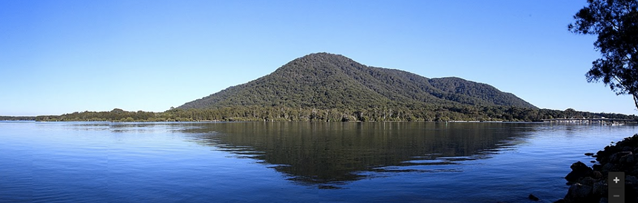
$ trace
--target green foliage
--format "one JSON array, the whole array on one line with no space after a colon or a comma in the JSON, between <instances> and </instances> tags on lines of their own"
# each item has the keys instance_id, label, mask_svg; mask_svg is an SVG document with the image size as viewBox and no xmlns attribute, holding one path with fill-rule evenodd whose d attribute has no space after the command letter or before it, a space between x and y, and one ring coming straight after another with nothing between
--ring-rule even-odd
<instances>
[{"instance_id":1,"label":"green foliage","mask_svg":"<svg viewBox=\"0 0 638 203\"><path fill-rule=\"evenodd\" d=\"M589 0L587 7L582 8L579 12L574 15L575 22L569 25L568 28L572 33L599 35L594 45L597 50L601 52L602 57L592 63L592 67L586 75L588 82L603 80L602 81L618 94L632 94L636 107L638 107L638 13L638 1L634 0Z\"/></svg>"},{"instance_id":2,"label":"green foliage","mask_svg":"<svg viewBox=\"0 0 638 203\"><path fill-rule=\"evenodd\" d=\"M0 116L0 120L2 120L9 121L7 120L16 121L22 121L35 120L35 117L29 116Z\"/></svg>"},{"instance_id":3,"label":"green foliage","mask_svg":"<svg viewBox=\"0 0 638 203\"><path fill-rule=\"evenodd\" d=\"M581 117L592 118L603 117L621 119L636 119L636 117L617 114L596 114L569 109L565 111L540 109L509 93L504 93L489 85L464 80L460 78L444 78L430 79L404 71L364 66L346 57L324 53L317 53L296 59L281 67L271 74L241 85L231 87L211 95L159 113L139 111L131 112L116 108L107 112L78 112L56 116L38 116L35 120L44 121L273 121L369 122L390 121L540 121L544 119Z\"/></svg>"},{"instance_id":4,"label":"green foliage","mask_svg":"<svg viewBox=\"0 0 638 203\"><path fill-rule=\"evenodd\" d=\"M430 79L404 71L371 67L363 65L343 56L325 53L315 53L296 59L279 68L275 72L247 83L231 87L203 98L183 104L177 109L190 109L219 108L233 106L289 107L296 108L337 109L369 109L377 107L405 107L410 108L415 106L432 105L450 106L456 105L495 106L513 106L529 108L537 108L512 94L502 92L491 86L464 80L459 78L446 78Z\"/></svg>"},{"instance_id":5,"label":"green foliage","mask_svg":"<svg viewBox=\"0 0 638 203\"><path fill-rule=\"evenodd\" d=\"M121 122L144 121L150 122L163 121L266 121L270 122L283 121L347 122L375 122L398 121L434 121L438 122L457 121L540 121L544 119L561 118L598 118L603 117L617 119L637 119L637 117L618 114L613 114L582 112L571 109L564 111L556 110L498 106L477 107L464 105L452 106L439 106L429 105L409 107L396 106L392 107L375 107L362 109L346 108L317 109L290 107L265 107L253 105L251 106L238 106L202 109L174 109L159 113L139 111L123 111L93 112L89 111L79 112L57 116L38 116L35 120L42 121L114 121Z\"/></svg>"},{"instance_id":6,"label":"green foliage","mask_svg":"<svg viewBox=\"0 0 638 203\"><path fill-rule=\"evenodd\" d=\"M92 111L76 112L68 114L64 114L59 116L52 115L38 116L34 119L37 121L120 121L124 122L141 121L166 121L172 119L163 113L159 113L139 111L135 112L131 111L125 111L121 109L116 108L111 111L107 111L97 112Z\"/></svg>"}]
</instances>

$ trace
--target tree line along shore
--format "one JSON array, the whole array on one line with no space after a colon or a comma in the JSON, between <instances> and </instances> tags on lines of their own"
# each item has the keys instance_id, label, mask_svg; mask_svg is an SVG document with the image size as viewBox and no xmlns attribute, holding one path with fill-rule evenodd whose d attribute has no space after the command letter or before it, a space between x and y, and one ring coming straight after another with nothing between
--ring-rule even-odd
<instances>
[{"instance_id":1,"label":"tree line along shore","mask_svg":"<svg viewBox=\"0 0 638 203\"><path fill-rule=\"evenodd\" d=\"M77 112L59 115L47 115L32 117L15 117L6 120L64 121L113 121L132 122L136 121L149 122L176 121L311 121L334 122L373 122L396 121L432 121L436 122L455 121L501 121L524 122L540 122L545 119L566 118L602 118L638 120L638 116L609 113L596 113L577 111L572 109L562 110L536 109L516 107L494 106L481 107L471 106L438 106L406 107L373 107L362 109L325 109L281 107L243 106L200 109L187 109L175 108L162 112L134 111L127 111L117 108L110 111L91 111Z\"/></svg>"}]
</instances>

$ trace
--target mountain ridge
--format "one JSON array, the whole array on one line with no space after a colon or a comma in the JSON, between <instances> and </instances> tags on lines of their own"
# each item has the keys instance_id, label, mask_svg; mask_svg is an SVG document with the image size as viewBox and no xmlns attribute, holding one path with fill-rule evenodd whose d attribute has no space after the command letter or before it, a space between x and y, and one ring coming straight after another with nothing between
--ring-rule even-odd
<instances>
[{"instance_id":1,"label":"mountain ridge","mask_svg":"<svg viewBox=\"0 0 638 203\"><path fill-rule=\"evenodd\" d=\"M425 105L462 106L508 106L537 109L535 106L511 93L503 92L488 84L475 82L456 77L434 78L428 78L402 70L382 68L364 65L349 58L341 55L326 53L313 53L290 61L269 74L243 84L232 86L213 94L185 103L177 108L182 109L219 108L233 106L259 106L270 107L274 106L324 109L341 108L375 108L387 106L408 106L412 107Z\"/></svg>"}]
</instances>

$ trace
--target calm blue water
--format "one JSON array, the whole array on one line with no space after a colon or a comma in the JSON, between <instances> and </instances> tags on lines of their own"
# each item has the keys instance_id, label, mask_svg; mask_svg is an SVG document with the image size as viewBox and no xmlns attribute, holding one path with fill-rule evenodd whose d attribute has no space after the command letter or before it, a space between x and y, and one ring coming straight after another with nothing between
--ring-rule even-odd
<instances>
[{"instance_id":1,"label":"calm blue water","mask_svg":"<svg viewBox=\"0 0 638 203\"><path fill-rule=\"evenodd\" d=\"M614 141L638 133L638 128L631 126L561 125L506 123L214 123L119 123L97 122L0 122L0 202L389 202L529 202L526 197L531 193L547 201L553 201L564 196L567 190L563 177L570 171L569 166L576 161L588 162L594 159L582 155L587 152L595 152Z\"/></svg>"}]
</instances>

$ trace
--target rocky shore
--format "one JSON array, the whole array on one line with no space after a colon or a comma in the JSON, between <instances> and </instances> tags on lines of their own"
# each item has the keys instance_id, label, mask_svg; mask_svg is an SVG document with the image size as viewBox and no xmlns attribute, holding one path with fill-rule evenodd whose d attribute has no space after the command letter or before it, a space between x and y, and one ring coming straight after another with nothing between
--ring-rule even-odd
<instances>
[{"instance_id":1,"label":"rocky shore","mask_svg":"<svg viewBox=\"0 0 638 203\"><path fill-rule=\"evenodd\" d=\"M566 195L563 199L555 201L555 203L573 203L577 202L590 203L604 203L608 202L608 187L607 178L608 172L625 172L625 202L638 202L638 134L606 147L601 151L599 151L595 154L590 153L586 154L596 157L597 163L590 167L581 162L577 162L571 165L572 170L565 178L570 186Z\"/></svg>"}]
</instances>

